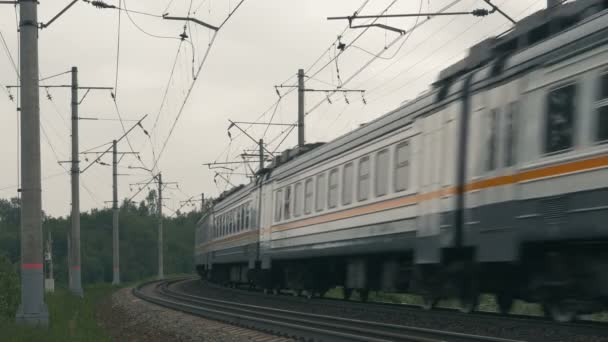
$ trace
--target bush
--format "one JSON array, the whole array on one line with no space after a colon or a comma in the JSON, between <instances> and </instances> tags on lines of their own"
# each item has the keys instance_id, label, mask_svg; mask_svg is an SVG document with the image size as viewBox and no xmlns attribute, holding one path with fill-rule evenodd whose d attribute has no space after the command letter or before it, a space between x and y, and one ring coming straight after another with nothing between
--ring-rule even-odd
<instances>
[{"instance_id":1,"label":"bush","mask_svg":"<svg viewBox=\"0 0 608 342\"><path fill-rule=\"evenodd\" d=\"M19 278L14 266L7 257L0 255L0 320L5 319L14 319L19 302L20 296L20 289Z\"/></svg>"}]
</instances>

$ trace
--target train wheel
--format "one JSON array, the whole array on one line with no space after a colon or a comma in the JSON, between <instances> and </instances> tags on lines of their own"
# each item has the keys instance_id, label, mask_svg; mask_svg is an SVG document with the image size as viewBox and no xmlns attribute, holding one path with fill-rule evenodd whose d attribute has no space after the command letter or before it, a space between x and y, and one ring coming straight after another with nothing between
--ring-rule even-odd
<instances>
[{"instance_id":1,"label":"train wheel","mask_svg":"<svg viewBox=\"0 0 608 342\"><path fill-rule=\"evenodd\" d=\"M459 299L459 306L458 310L463 313L469 313L473 312L477 308L479 299L479 294L474 286L469 286L464 288L462 293Z\"/></svg>"},{"instance_id":2,"label":"train wheel","mask_svg":"<svg viewBox=\"0 0 608 342\"><path fill-rule=\"evenodd\" d=\"M501 291L495 295L498 306L499 312L504 315L508 314L511 310L514 302L514 299L512 294L505 291Z\"/></svg>"},{"instance_id":3,"label":"train wheel","mask_svg":"<svg viewBox=\"0 0 608 342\"><path fill-rule=\"evenodd\" d=\"M577 311L562 301L556 300L552 300L546 302L543 306L544 311L545 315L558 322L570 322L576 319L577 315Z\"/></svg>"},{"instance_id":4,"label":"train wheel","mask_svg":"<svg viewBox=\"0 0 608 342\"><path fill-rule=\"evenodd\" d=\"M353 290L352 288L344 288L343 291L344 294L343 297L344 300L350 300L352 296Z\"/></svg>"},{"instance_id":5,"label":"train wheel","mask_svg":"<svg viewBox=\"0 0 608 342\"><path fill-rule=\"evenodd\" d=\"M434 308L438 301L438 300L435 296L429 295L423 295L422 297L422 301L421 308L425 310L430 310Z\"/></svg>"},{"instance_id":6,"label":"train wheel","mask_svg":"<svg viewBox=\"0 0 608 342\"><path fill-rule=\"evenodd\" d=\"M369 298L370 289L360 289L359 291L359 295L362 302L367 302Z\"/></svg>"}]
</instances>

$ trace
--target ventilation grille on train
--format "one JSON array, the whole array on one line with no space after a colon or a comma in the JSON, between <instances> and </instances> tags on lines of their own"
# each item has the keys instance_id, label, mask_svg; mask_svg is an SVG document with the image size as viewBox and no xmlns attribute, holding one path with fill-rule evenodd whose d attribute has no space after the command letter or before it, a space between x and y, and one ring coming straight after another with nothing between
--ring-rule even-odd
<instances>
[{"instance_id":1,"label":"ventilation grille on train","mask_svg":"<svg viewBox=\"0 0 608 342\"><path fill-rule=\"evenodd\" d=\"M545 223L553 225L562 223L565 219L568 208L567 198L562 196L557 197L546 199L541 201L541 212L543 216Z\"/></svg>"}]
</instances>

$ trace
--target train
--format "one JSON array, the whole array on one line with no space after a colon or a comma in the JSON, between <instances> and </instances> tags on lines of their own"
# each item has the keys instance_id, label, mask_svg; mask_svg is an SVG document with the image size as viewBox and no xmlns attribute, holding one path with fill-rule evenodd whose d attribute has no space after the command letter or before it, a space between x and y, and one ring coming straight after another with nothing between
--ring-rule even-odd
<instances>
[{"instance_id":1,"label":"train","mask_svg":"<svg viewBox=\"0 0 608 342\"><path fill-rule=\"evenodd\" d=\"M227 285L245 284L271 293L286 289L305 296L322 296L330 289L341 286L346 300L356 295L366 301L371 291L418 294L422 299L422 308L432 309L441 298L455 298L462 313L475 310L481 293L494 294L500 312L508 313L516 299L542 304L545 314L558 321L571 321L582 315L603 310L608 306L608 0L576 0L541 10L521 20L508 32L477 43L462 60L442 70L428 90L394 110L328 143L307 144L286 150L256 174L249 184L239 186L221 194L197 224L194 255L197 273L204 279Z\"/></svg>"}]
</instances>

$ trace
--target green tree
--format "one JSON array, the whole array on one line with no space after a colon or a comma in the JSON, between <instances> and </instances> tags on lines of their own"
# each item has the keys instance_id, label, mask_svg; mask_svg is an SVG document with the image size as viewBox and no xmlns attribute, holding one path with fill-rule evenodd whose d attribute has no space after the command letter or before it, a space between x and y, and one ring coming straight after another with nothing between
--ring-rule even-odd
<instances>
[{"instance_id":1,"label":"green tree","mask_svg":"<svg viewBox=\"0 0 608 342\"><path fill-rule=\"evenodd\" d=\"M123 201L120 207L120 231L121 281L134 281L157 274L157 235L158 219L156 211L156 191L150 191L145 200L138 203ZM81 213L81 240L82 274L84 283L112 282L112 210L104 208ZM177 217L164 216L165 273L189 273L193 271L194 228L201 213L178 214ZM53 258L55 278L58 286L67 284L68 271L67 264L67 239L71 224L70 217L57 217L45 216L43 223L45 240L50 231L53 238ZM19 200L8 200L0 199L0 252L6 255L12 263L18 263L20 250L19 237Z\"/></svg>"},{"instance_id":2,"label":"green tree","mask_svg":"<svg viewBox=\"0 0 608 342\"><path fill-rule=\"evenodd\" d=\"M14 266L6 256L0 255L0 319L13 319L16 313L20 299L20 288L18 276Z\"/></svg>"}]
</instances>

